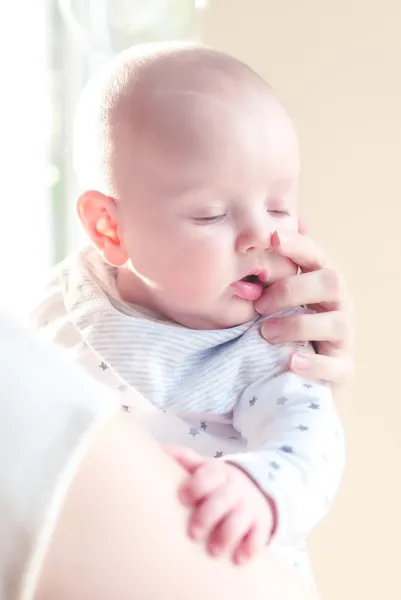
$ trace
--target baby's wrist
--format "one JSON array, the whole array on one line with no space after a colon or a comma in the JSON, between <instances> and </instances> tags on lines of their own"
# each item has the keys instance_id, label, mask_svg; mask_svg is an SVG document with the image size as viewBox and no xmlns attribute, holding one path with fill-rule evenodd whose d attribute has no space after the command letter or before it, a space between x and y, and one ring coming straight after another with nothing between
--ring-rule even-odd
<instances>
[{"instance_id":1,"label":"baby's wrist","mask_svg":"<svg viewBox=\"0 0 401 600\"><path fill-rule=\"evenodd\" d=\"M272 520L270 533L269 542L273 539L277 531L278 523L278 511L276 502L271 498L268 494L264 493L265 498L269 508Z\"/></svg>"}]
</instances>

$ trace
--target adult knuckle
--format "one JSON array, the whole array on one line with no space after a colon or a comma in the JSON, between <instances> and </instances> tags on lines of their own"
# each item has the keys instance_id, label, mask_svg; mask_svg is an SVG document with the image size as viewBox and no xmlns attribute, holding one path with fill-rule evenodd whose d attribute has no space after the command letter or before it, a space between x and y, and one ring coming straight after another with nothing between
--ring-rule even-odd
<instances>
[{"instance_id":1,"label":"adult knuckle","mask_svg":"<svg viewBox=\"0 0 401 600\"><path fill-rule=\"evenodd\" d=\"M322 247L309 237L309 251L314 257L314 261L316 269L327 267L328 261L327 256Z\"/></svg>"},{"instance_id":2,"label":"adult knuckle","mask_svg":"<svg viewBox=\"0 0 401 600\"><path fill-rule=\"evenodd\" d=\"M336 338L341 340L345 338L349 338L350 331L348 317L341 311L334 311L332 314L333 324L332 322L333 329L336 335Z\"/></svg>"},{"instance_id":3,"label":"adult knuckle","mask_svg":"<svg viewBox=\"0 0 401 600\"><path fill-rule=\"evenodd\" d=\"M288 317L288 332L296 342L298 340L303 340L309 336L310 326L310 315L306 314L293 315L295 316Z\"/></svg>"},{"instance_id":4,"label":"adult knuckle","mask_svg":"<svg viewBox=\"0 0 401 600\"><path fill-rule=\"evenodd\" d=\"M345 311L339 311L334 313L334 327L339 336L340 337L336 338L342 341L341 348L348 354L352 357L352 351L355 346L355 332L352 319L349 313Z\"/></svg>"},{"instance_id":5,"label":"adult knuckle","mask_svg":"<svg viewBox=\"0 0 401 600\"><path fill-rule=\"evenodd\" d=\"M341 385L346 383L350 381L354 377L355 371L355 364L353 359L349 356L342 361L341 365L341 369L337 372L336 383Z\"/></svg>"},{"instance_id":6,"label":"adult knuckle","mask_svg":"<svg viewBox=\"0 0 401 600\"><path fill-rule=\"evenodd\" d=\"M339 301L343 299L346 295L346 289L347 289L344 277L340 270L336 268L325 268L323 274L323 281L326 288L329 292L334 301Z\"/></svg>"}]
</instances>

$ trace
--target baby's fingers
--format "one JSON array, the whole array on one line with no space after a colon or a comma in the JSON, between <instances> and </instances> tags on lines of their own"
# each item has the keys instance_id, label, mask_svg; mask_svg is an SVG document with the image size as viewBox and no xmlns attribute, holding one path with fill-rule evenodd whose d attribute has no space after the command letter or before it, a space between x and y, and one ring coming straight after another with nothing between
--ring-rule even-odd
<instances>
[{"instance_id":1,"label":"baby's fingers","mask_svg":"<svg viewBox=\"0 0 401 600\"><path fill-rule=\"evenodd\" d=\"M233 555L233 559L236 564L241 565L245 564L253 557L261 552L267 545L270 539L270 534L268 527L264 527L257 523L253 523L246 535L244 536L235 550Z\"/></svg>"},{"instance_id":2,"label":"baby's fingers","mask_svg":"<svg viewBox=\"0 0 401 600\"><path fill-rule=\"evenodd\" d=\"M289 364L290 369L295 372L308 379L321 379L336 384L344 382L352 378L354 368L354 364L352 358L352 354L344 352L343 355L326 356L318 354L309 354L297 353L292 355Z\"/></svg>"},{"instance_id":3,"label":"baby's fingers","mask_svg":"<svg viewBox=\"0 0 401 600\"><path fill-rule=\"evenodd\" d=\"M196 540L208 539L212 531L236 506L238 502L237 496L233 493L233 489L229 486L225 485L206 497L200 505L196 507L189 523L189 535Z\"/></svg>"},{"instance_id":4,"label":"baby's fingers","mask_svg":"<svg viewBox=\"0 0 401 600\"><path fill-rule=\"evenodd\" d=\"M207 497L224 485L227 479L226 472L221 469L221 465L218 463L209 461L205 463L196 470L192 475L182 486L180 492L181 501L185 504L190 505L198 504Z\"/></svg>"},{"instance_id":5,"label":"baby's fingers","mask_svg":"<svg viewBox=\"0 0 401 600\"><path fill-rule=\"evenodd\" d=\"M232 555L242 540L246 537L252 526L252 519L250 514L243 505L239 505L232 510L212 531L209 538L208 545L209 552L216 557L226 553Z\"/></svg>"},{"instance_id":6,"label":"baby's fingers","mask_svg":"<svg viewBox=\"0 0 401 600\"><path fill-rule=\"evenodd\" d=\"M164 449L167 454L168 454L189 473L193 473L197 468L205 462L204 458L192 449L182 446L177 445L175 446L165 446Z\"/></svg>"}]
</instances>

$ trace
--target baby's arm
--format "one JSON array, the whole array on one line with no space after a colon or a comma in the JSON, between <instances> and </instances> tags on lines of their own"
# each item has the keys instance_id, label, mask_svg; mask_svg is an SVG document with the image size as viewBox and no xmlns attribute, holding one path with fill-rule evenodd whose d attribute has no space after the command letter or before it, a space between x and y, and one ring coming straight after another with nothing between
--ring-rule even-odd
<instances>
[{"instance_id":1,"label":"baby's arm","mask_svg":"<svg viewBox=\"0 0 401 600\"><path fill-rule=\"evenodd\" d=\"M305 536L328 510L340 481L344 462L343 434L333 403L330 389L322 384L307 382L289 371L257 381L246 389L234 411L234 426L247 441L248 451L216 460L204 458L188 448L179 447L169 450L190 475L180 491L184 503L193 507L188 533L196 540L205 541L211 553L215 555L230 553L236 563L244 563L261 550L269 542L286 543Z\"/></svg>"},{"instance_id":2,"label":"baby's arm","mask_svg":"<svg viewBox=\"0 0 401 600\"><path fill-rule=\"evenodd\" d=\"M278 542L286 542L307 534L327 512L333 500L342 476L344 465L344 440L342 428L334 406L332 395L329 387L320 383L308 381L293 373L286 371L272 378L268 376L252 384L244 391L234 411L233 420L234 426L247 442L248 452L228 457L224 459L241 468L253 479L275 506L277 519L273 539Z\"/></svg>"},{"instance_id":3,"label":"baby's arm","mask_svg":"<svg viewBox=\"0 0 401 600\"><path fill-rule=\"evenodd\" d=\"M243 470L225 461L206 458L184 446L166 448L168 451L187 472L189 476L180 489L180 495L182 502L192 509L189 521L189 534L194 540L205 542L210 553L215 556L229 553L236 564L243 564L265 547L270 540L275 526L275 507L270 499Z\"/></svg>"}]
</instances>

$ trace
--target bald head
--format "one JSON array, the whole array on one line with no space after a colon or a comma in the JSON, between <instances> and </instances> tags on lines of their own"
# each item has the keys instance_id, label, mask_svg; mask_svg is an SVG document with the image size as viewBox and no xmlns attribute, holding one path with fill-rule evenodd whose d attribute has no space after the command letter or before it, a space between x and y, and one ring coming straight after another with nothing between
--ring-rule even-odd
<instances>
[{"instance_id":1,"label":"bald head","mask_svg":"<svg viewBox=\"0 0 401 600\"><path fill-rule=\"evenodd\" d=\"M136 169L142 172L157 161L157 154L164 153L177 164L194 152L201 163L204 156L228 146L224 131L235 129L237 123L246 126L246 119L261 102L272 102L278 107L279 103L265 81L245 64L226 54L203 46L187 43L165 43L133 47L116 57L89 84L84 91L77 112L75 132L74 163L80 184L83 189L96 189L117 198L123 195L128 174L133 174Z\"/></svg>"}]
</instances>

